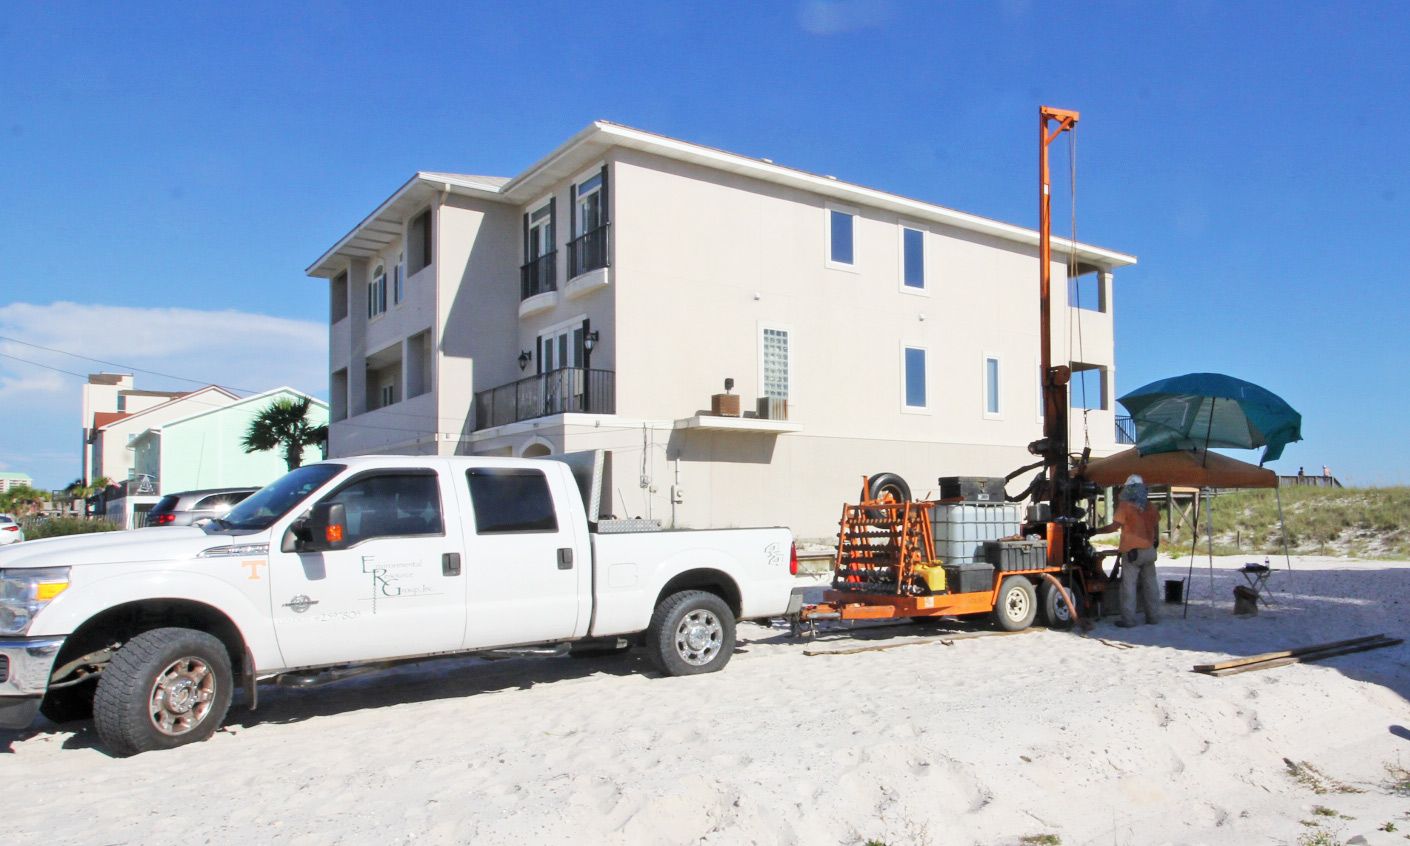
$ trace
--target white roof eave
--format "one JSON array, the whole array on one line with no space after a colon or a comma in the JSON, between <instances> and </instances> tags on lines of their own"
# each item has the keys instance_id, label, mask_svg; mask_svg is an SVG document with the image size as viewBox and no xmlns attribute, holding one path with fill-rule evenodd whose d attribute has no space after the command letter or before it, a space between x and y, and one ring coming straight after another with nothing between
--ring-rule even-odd
<instances>
[{"instance_id":1,"label":"white roof eave","mask_svg":"<svg viewBox=\"0 0 1410 846\"><path fill-rule=\"evenodd\" d=\"M601 158L613 147L625 147L802 190L862 206L895 212L909 219L939 223L1025 245L1038 245L1038 231L792 168L599 120L589 125L519 175L498 186L457 179L445 174L419 172L306 270L309 276L331 277L342 265L333 260L363 234L359 234L419 186L506 203L521 204L531 202L559 181L569 178ZM1074 250L1070 240L1054 237L1052 243L1055 256L1071 251L1080 259L1110 269L1137 264L1137 256L1078 242Z\"/></svg>"}]
</instances>

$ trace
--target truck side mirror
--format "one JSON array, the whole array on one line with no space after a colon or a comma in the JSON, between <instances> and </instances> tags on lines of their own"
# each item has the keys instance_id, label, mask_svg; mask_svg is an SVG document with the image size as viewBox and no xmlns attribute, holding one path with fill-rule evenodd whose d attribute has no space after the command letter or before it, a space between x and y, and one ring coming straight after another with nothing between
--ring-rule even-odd
<instances>
[{"instance_id":1,"label":"truck side mirror","mask_svg":"<svg viewBox=\"0 0 1410 846\"><path fill-rule=\"evenodd\" d=\"M343 503L333 502L320 502L314 506L304 523L302 533L296 530L296 534L306 533L306 539L300 545L302 551L333 551L345 549L347 545L347 531L346 508Z\"/></svg>"}]
</instances>

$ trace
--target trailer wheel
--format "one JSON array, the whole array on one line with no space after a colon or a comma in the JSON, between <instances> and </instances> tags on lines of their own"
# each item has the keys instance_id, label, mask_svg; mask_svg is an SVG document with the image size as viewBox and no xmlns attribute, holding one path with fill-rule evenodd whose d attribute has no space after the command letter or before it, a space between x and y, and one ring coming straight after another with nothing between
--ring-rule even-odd
<instances>
[{"instance_id":1,"label":"trailer wheel","mask_svg":"<svg viewBox=\"0 0 1410 846\"><path fill-rule=\"evenodd\" d=\"M1037 613L1037 603L1033 584L1024 576L1008 576L1001 584L997 601L993 613L994 619L999 628L1005 631L1018 631L1028 628L1032 623Z\"/></svg>"},{"instance_id":2,"label":"trailer wheel","mask_svg":"<svg viewBox=\"0 0 1410 846\"><path fill-rule=\"evenodd\" d=\"M1043 624L1049 628L1057 630L1070 629L1074 622L1070 611L1059 590L1045 579L1039 586L1039 608ZM1070 588L1064 588L1069 594L1075 606L1077 600Z\"/></svg>"},{"instance_id":3,"label":"trailer wheel","mask_svg":"<svg viewBox=\"0 0 1410 846\"><path fill-rule=\"evenodd\" d=\"M233 697L233 676L229 654L221 641L204 632L181 628L158 628L135 636L118 650L99 679L94 706L95 728L105 747L116 756L126 756L153 750L168 749L209 738L221 725Z\"/></svg>"},{"instance_id":4,"label":"trailer wheel","mask_svg":"<svg viewBox=\"0 0 1410 846\"><path fill-rule=\"evenodd\" d=\"M697 590L685 590L666 597L655 609L647 634L647 646L654 665L665 675L676 676L720 671L729 661L735 648L735 620L733 612L725 601L715 594Z\"/></svg>"}]
</instances>

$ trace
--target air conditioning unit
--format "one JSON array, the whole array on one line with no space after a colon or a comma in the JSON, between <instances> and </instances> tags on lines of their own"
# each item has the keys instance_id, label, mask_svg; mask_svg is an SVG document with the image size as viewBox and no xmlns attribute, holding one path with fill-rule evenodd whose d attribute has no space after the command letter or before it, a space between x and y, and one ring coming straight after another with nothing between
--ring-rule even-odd
<instances>
[{"instance_id":1,"label":"air conditioning unit","mask_svg":"<svg viewBox=\"0 0 1410 846\"><path fill-rule=\"evenodd\" d=\"M783 421L788 419L787 399L768 397L760 397L757 401L757 417L763 419Z\"/></svg>"}]
</instances>

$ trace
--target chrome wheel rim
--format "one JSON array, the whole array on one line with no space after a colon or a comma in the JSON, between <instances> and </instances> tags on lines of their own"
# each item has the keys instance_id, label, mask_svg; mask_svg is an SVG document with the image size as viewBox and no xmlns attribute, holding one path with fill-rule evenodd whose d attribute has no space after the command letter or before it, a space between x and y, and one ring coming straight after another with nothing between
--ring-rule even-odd
<instances>
[{"instance_id":1,"label":"chrome wheel rim","mask_svg":"<svg viewBox=\"0 0 1410 846\"><path fill-rule=\"evenodd\" d=\"M1008 617L1012 620L1020 620L1025 618L1029 611L1029 601L1027 593L1018 586L1008 591L1005 601L1005 606Z\"/></svg>"},{"instance_id":2,"label":"chrome wheel rim","mask_svg":"<svg viewBox=\"0 0 1410 846\"><path fill-rule=\"evenodd\" d=\"M701 666L707 664L719 654L723 644L723 627L717 616L705 609L697 609L690 612L683 617L675 633L675 648L682 659L692 666Z\"/></svg>"},{"instance_id":3,"label":"chrome wheel rim","mask_svg":"<svg viewBox=\"0 0 1410 846\"><path fill-rule=\"evenodd\" d=\"M170 663L155 679L149 701L149 717L154 727L164 735L177 736L188 733L201 724L208 716L216 693L216 679L211 667L204 661L193 656L185 656Z\"/></svg>"}]
</instances>

